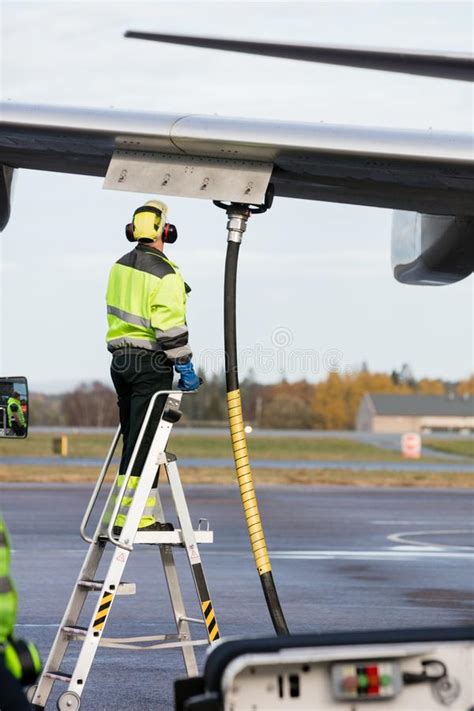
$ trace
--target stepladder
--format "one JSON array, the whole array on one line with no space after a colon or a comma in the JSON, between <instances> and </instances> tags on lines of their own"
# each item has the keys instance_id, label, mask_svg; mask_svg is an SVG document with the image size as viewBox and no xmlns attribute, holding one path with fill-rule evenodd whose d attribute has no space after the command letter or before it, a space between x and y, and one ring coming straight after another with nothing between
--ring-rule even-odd
<instances>
[{"instance_id":1,"label":"stepladder","mask_svg":"<svg viewBox=\"0 0 474 711\"><path fill-rule=\"evenodd\" d=\"M166 450L173 425L180 419L181 391L159 391L151 399L130 462L120 482L118 470L107 492L108 473L122 432L118 427L82 520L79 533L89 547L38 683L29 690L28 696L35 710L47 708L56 681L64 686L55 704L60 711L75 711L80 709L82 696L98 647L151 652L172 648L180 648L187 676L197 676L198 670L195 647L216 642L220 635L201 560L199 544L214 542L208 519L200 519L197 528L193 526L181 480L176 456ZM136 585L122 579L130 554L140 545L158 546L171 607L173 632L116 638L105 637L104 632L117 595L136 595ZM175 550L184 549L197 595L199 615L192 617L187 614L175 560ZM154 527L159 530L139 530L140 521L149 501L151 491L156 489L153 515L155 520L164 524L166 520L160 491L167 480L178 526L170 524ZM137 472L136 461L144 462L136 486L130 487L130 477ZM205 628L205 636L194 640L190 630L199 624ZM86 532L95 513L97 521L93 535ZM119 528L115 524L118 514L126 509L126 515ZM106 494L102 510L97 504ZM110 708L116 708L112 700ZM123 507L126 498L128 507Z\"/></svg>"}]
</instances>

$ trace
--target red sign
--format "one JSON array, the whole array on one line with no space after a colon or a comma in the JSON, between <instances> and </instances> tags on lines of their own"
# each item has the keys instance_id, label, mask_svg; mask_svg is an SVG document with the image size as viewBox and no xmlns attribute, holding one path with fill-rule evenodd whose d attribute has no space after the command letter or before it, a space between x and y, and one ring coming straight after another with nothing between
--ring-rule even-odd
<instances>
[{"instance_id":1,"label":"red sign","mask_svg":"<svg viewBox=\"0 0 474 711\"><path fill-rule=\"evenodd\" d=\"M421 456L421 438L419 434L413 433L405 433L401 439L401 447L402 455L407 458L419 459Z\"/></svg>"}]
</instances>

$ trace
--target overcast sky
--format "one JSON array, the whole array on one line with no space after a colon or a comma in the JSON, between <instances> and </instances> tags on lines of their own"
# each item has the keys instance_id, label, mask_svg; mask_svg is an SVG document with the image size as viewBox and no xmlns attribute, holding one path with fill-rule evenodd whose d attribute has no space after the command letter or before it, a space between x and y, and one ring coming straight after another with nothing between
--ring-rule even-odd
<instances>
[{"instance_id":1,"label":"overcast sky","mask_svg":"<svg viewBox=\"0 0 474 711\"><path fill-rule=\"evenodd\" d=\"M229 115L346 124L472 131L473 88L463 83L212 52L122 39L124 29L222 35L265 39L461 51L472 51L472 3L442 2L205 2L5 2L1 3L1 98L30 103ZM325 375L328 367L353 368L365 360L372 369L391 370L409 361L417 376L462 378L472 369L472 279L444 288L400 286L392 277L390 266L390 211L278 198L269 214L252 218L242 249L239 277L239 344L245 366L254 366L258 379L272 381L283 371L290 380L305 376L312 381ZM17 176L11 223L1 237L2 318L0 374L28 375L32 387L54 390L88 379L108 380L109 357L103 344L106 327L104 294L110 265L130 248L123 235L124 224L146 196L101 190L102 179L24 171ZM199 200L170 199L170 220L178 225L180 241L168 249L168 255L179 264L192 289L188 320L197 361L217 370L222 352L222 295L225 248L225 216L209 203Z\"/></svg>"}]
</instances>

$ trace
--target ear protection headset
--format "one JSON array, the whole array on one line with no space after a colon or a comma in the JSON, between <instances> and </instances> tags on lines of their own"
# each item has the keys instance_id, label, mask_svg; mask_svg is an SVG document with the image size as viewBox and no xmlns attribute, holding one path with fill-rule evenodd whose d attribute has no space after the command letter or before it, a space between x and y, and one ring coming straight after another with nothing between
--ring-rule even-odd
<instances>
[{"instance_id":1,"label":"ear protection headset","mask_svg":"<svg viewBox=\"0 0 474 711\"><path fill-rule=\"evenodd\" d=\"M28 686L34 683L41 671L42 667L40 657L36 646L31 642L9 638L4 647L4 659L6 667L22 686Z\"/></svg>"},{"instance_id":2,"label":"ear protection headset","mask_svg":"<svg viewBox=\"0 0 474 711\"><path fill-rule=\"evenodd\" d=\"M138 241L143 242L150 242L160 238L166 243L174 243L177 239L178 234L176 226L166 222L167 206L162 202L153 200L148 202L143 206L136 209L131 223L127 224L125 229L126 237L130 242Z\"/></svg>"}]
</instances>

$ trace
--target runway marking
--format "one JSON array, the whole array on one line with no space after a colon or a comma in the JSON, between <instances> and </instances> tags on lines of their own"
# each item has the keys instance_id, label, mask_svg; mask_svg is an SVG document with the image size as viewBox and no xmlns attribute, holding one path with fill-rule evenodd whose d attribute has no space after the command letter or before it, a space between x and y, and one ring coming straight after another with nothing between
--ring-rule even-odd
<instances>
[{"instance_id":1,"label":"runway marking","mask_svg":"<svg viewBox=\"0 0 474 711\"><path fill-rule=\"evenodd\" d=\"M270 553L270 559L309 560L320 560L343 559L406 561L432 558L455 559L474 559L474 550L472 553L468 552L446 551L445 549L435 550L425 550L422 546L405 550L384 549L367 551L327 550L303 550L275 551Z\"/></svg>"},{"instance_id":2,"label":"runway marking","mask_svg":"<svg viewBox=\"0 0 474 711\"><path fill-rule=\"evenodd\" d=\"M400 525L415 526L424 525L422 526L431 525L438 525L440 520L426 520L422 521L416 520L395 520L387 519L379 520L380 519L369 521L373 525ZM459 525L459 519L455 522Z\"/></svg>"},{"instance_id":3,"label":"runway marking","mask_svg":"<svg viewBox=\"0 0 474 711\"><path fill-rule=\"evenodd\" d=\"M436 542L425 543L412 538L406 538L409 536L417 536L415 537L426 536L466 534L474 535L474 529L454 529L444 530L436 529L438 530L421 531L399 532L388 535L387 539L393 542L402 544L404 546L408 545L425 550L435 547L441 550L463 551L461 550L474 551L474 546L454 546Z\"/></svg>"},{"instance_id":4,"label":"runway marking","mask_svg":"<svg viewBox=\"0 0 474 711\"><path fill-rule=\"evenodd\" d=\"M431 546L427 545L422 547L423 552L441 552L445 550L442 546ZM400 546L394 546L390 547L390 550L395 551L409 551L413 552L413 546L409 545L402 545Z\"/></svg>"}]
</instances>

